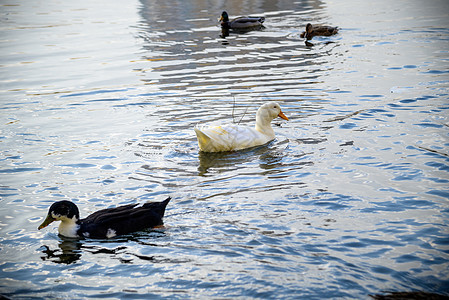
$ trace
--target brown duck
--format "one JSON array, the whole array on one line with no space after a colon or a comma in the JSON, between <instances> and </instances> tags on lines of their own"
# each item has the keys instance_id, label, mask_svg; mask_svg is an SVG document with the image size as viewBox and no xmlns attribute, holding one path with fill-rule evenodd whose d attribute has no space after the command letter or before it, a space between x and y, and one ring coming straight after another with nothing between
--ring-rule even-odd
<instances>
[{"instance_id":1,"label":"brown duck","mask_svg":"<svg viewBox=\"0 0 449 300\"><path fill-rule=\"evenodd\" d=\"M300 36L302 38L307 38L305 39L310 40L315 36L330 36L338 33L338 29L339 31L338 27L334 27L322 25L313 25L309 23L306 26L306 31L302 32Z\"/></svg>"},{"instance_id":2,"label":"brown duck","mask_svg":"<svg viewBox=\"0 0 449 300\"><path fill-rule=\"evenodd\" d=\"M262 23L264 22L265 18L263 17L250 17L252 16L244 17L239 17L229 21L229 17L227 12L223 11L219 20L221 23L222 28L229 29L237 30L252 29L259 27L259 28L263 27Z\"/></svg>"}]
</instances>

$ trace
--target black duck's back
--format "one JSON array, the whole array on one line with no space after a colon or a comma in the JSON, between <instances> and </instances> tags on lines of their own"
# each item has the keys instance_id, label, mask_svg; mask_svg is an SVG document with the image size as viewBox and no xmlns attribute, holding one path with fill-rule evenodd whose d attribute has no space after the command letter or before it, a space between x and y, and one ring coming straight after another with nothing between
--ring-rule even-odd
<instances>
[{"instance_id":1,"label":"black duck's back","mask_svg":"<svg viewBox=\"0 0 449 300\"><path fill-rule=\"evenodd\" d=\"M161 202L156 202L146 203L139 207L135 207L139 204L133 204L122 206L116 208L104 209L96 212L81 220L79 234L81 236L96 238L101 238L110 237L107 235L117 235L126 234L158 226L163 224L163 217L165 212L165 208L171 199L170 197Z\"/></svg>"}]
</instances>

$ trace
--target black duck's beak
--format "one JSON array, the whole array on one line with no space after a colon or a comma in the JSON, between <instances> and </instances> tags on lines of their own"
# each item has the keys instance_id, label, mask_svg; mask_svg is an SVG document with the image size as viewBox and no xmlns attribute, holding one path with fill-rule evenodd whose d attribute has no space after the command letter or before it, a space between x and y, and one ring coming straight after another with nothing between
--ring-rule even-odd
<instances>
[{"instance_id":1,"label":"black duck's beak","mask_svg":"<svg viewBox=\"0 0 449 300\"><path fill-rule=\"evenodd\" d=\"M39 230L46 227L54 221L57 219L55 219L49 214L48 214L46 218L42 224L38 227L38 231Z\"/></svg>"}]
</instances>

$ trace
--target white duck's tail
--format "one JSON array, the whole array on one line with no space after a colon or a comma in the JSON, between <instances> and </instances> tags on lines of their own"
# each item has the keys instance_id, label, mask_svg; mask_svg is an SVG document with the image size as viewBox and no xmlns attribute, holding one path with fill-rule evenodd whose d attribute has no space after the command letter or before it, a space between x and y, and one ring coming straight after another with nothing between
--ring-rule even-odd
<instances>
[{"instance_id":1,"label":"white duck's tail","mask_svg":"<svg viewBox=\"0 0 449 300\"><path fill-rule=\"evenodd\" d=\"M199 147L201 151L205 151L205 150L210 142L211 138L204 133L203 133L198 126L195 126L194 128L195 134L196 132Z\"/></svg>"}]
</instances>

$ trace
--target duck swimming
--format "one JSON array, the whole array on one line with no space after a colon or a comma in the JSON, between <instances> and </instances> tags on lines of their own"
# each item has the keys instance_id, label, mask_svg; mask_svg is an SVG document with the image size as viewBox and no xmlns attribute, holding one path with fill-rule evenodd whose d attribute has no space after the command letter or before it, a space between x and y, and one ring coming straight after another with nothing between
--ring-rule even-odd
<instances>
[{"instance_id":1,"label":"duck swimming","mask_svg":"<svg viewBox=\"0 0 449 300\"><path fill-rule=\"evenodd\" d=\"M275 134L271 126L271 121L277 117L280 117L285 120L290 120L283 113L278 103L270 102L261 106L258 110L256 116L256 123L254 128L233 124L218 126L196 126L194 129L197 136L199 148L204 152L218 152L239 150L265 144L275 138Z\"/></svg>"},{"instance_id":2,"label":"duck swimming","mask_svg":"<svg viewBox=\"0 0 449 300\"><path fill-rule=\"evenodd\" d=\"M310 40L315 36L330 36L338 33L338 27L334 27L322 25L313 25L309 23L306 26L306 31L302 32L300 35L301 38L307 38L305 39Z\"/></svg>"},{"instance_id":3,"label":"duck swimming","mask_svg":"<svg viewBox=\"0 0 449 300\"><path fill-rule=\"evenodd\" d=\"M72 238L111 238L118 235L127 234L158 226L163 224L162 219L165 212L165 208L171 199L169 196L166 200L159 202L146 203L138 207L137 203L112 208L102 209L90 215L83 219L79 218L79 209L73 202L65 200L53 203L50 207L46 218L42 224L38 227L38 231L55 221L61 221L58 230L60 235Z\"/></svg>"},{"instance_id":4,"label":"duck swimming","mask_svg":"<svg viewBox=\"0 0 449 300\"><path fill-rule=\"evenodd\" d=\"M229 29L235 29L240 30L251 29L257 27L262 27L265 19L264 17L250 17L252 16L244 17L239 17L229 21L229 17L227 12L223 11L219 20L221 23L222 28Z\"/></svg>"}]
</instances>

